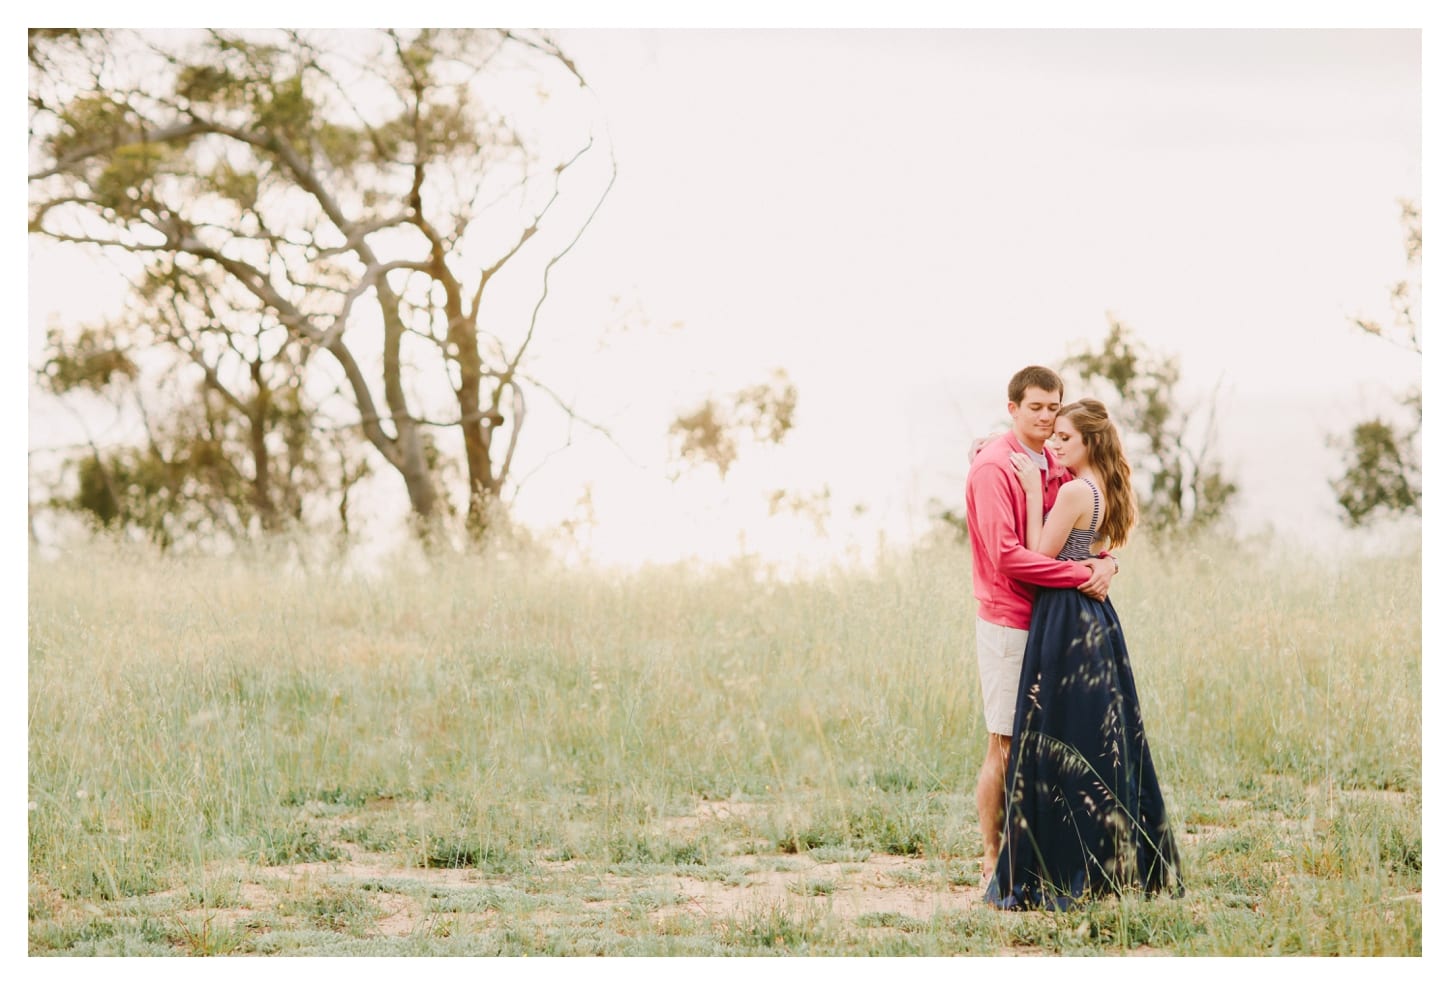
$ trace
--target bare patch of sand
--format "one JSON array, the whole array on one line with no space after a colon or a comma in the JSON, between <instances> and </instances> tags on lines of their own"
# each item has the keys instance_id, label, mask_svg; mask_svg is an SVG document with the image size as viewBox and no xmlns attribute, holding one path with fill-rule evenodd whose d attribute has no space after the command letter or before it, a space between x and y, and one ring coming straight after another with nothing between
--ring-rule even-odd
<instances>
[{"instance_id":1,"label":"bare patch of sand","mask_svg":"<svg viewBox=\"0 0 1450 985\"><path fill-rule=\"evenodd\" d=\"M733 820L748 820L761 816L765 810L763 805L740 801L702 800L692 813L662 819L662 826L665 832L677 836L688 836L696 834L706 827Z\"/></svg>"},{"instance_id":2,"label":"bare patch of sand","mask_svg":"<svg viewBox=\"0 0 1450 985\"><path fill-rule=\"evenodd\" d=\"M812 907L851 922L868 914L893 914L925 922L938 913L983 905L978 887L949 885L921 859L877 854L858 862L821 862L797 855L746 855L730 857L726 864L736 874L727 879L696 876L683 869L664 874L632 875L604 872L591 876L587 895L571 897L571 903L585 910L610 909L653 894L678 900L653 909L658 919L682 914L724 920L753 912ZM489 878L474 870L391 866L382 856L362 859L292 864L250 871L239 888L246 909L229 915L243 917L276 907L287 894L306 890L310 883L368 885L384 914L374 922L370 936L400 937L415 934L432 922L482 919L483 914L428 914L424 902L399 887L408 884L453 888L507 883L507 879ZM538 862L539 869L562 874L582 871L580 862ZM562 916L542 898L531 916L541 923L550 923Z\"/></svg>"},{"instance_id":3,"label":"bare patch of sand","mask_svg":"<svg viewBox=\"0 0 1450 985\"><path fill-rule=\"evenodd\" d=\"M687 899L685 903L663 909L662 913L686 911L718 918L744 912L764 910L780 904L798 905L807 900L849 921L870 913L890 913L925 921L942 910L960 910L982 902L977 888L950 886L926 874L923 860L874 854L862 862L826 863L809 860L787 870L771 867L771 863L787 856L739 856L733 861L747 872L739 884L684 875L671 876L665 882Z\"/></svg>"},{"instance_id":4,"label":"bare patch of sand","mask_svg":"<svg viewBox=\"0 0 1450 985\"><path fill-rule=\"evenodd\" d=\"M375 936L390 937L412 936L422 924L424 916L424 905L415 898L400 893L378 893L374 902L383 910L383 914L373 925L372 931Z\"/></svg>"}]
</instances>

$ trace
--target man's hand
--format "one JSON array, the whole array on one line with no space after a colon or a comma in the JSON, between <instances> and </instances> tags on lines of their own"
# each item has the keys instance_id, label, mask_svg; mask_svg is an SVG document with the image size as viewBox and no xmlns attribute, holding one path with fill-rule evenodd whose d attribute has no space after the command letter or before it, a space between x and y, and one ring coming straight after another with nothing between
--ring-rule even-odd
<instances>
[{"instance_id":1,"label":"man's hand","mask_svg":"<svg viewBox=\"0 0 1450 985\"><path fill-rule=\"evenodd\" d=\"M1110 583L1117 570L1117 566L1111 559L1101 558L1090 558L1080 563L1087 565L1093 572L1092 576L1089 580L1078 587L1079 591L1093 599L1101 601L1107 597Z\"/></svg>"}]
</instances>

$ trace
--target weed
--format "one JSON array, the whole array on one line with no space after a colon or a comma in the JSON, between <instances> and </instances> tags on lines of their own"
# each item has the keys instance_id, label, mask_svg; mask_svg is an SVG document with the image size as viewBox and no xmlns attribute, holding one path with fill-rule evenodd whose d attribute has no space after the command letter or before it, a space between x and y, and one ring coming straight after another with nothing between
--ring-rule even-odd
<instances>
[{"instance_id":1,"label":"weed","mask_svg":"<svg viewBox=\"0 0 1450 985\"><path fill-rule=\"evenodd\" d=\"M460 869L478 869L492 871L502 871L514 863L512 855L503 847L472 836L434 836L427 841L418 863L425 868Z\"/></svg>"},{"instance_id":2,"label":"weed","mask_svg":"<svg viewBox=\"0 0 1450 985\"><path fill-rule=\"evenodd\" d=\"M864 928L887 928L899 930L908 933L916 933L925 929L928 925L925 921L894 912L874 912L863 914L855 920L856 926Z\"/></svg>"},{"instance_id":3,"label":"weed","mask_svg":"<svg viewBox=\"0 0 1450 985\"><path fill-rule=\"evenodd\" d=\"M179 915L175 918L170 939L172 944L184 953L191 956L214 956L231 954L240 950L246 939L246 932L230 920L220 920L209 914L198 915Z\"/></svg>"},{"instance_id":4,"label":"weed","mask_svg":"<svg viewBox=\"0 0 1450 985\"><path fill-rule=\"evenodd\" d=\"M315 929L359 936L383 912L368 892L351 886L327 886L311 894L288 898L279 904L278 911L283 915L300 917Z\"/></svg>"},{"instance_id":5,"label":"weed","mask_svg":"<svg viewBox=\"0 0 1450 985\"><path fill-rule=\"evenodd\" d=\"M829 879L808 879L788 884L789 891L803 896L815 897L832 895L836 890L836 883Z\"/></svg>"},{"instance_id":6,"label":"weed","mask_svg":"<svg viewBox=\"0 0 1450 985\"><path fill-rule=\"evenodd\" d=\"M345 857L343 850L328 842L323 841L311 827L302 825L264 832L260 837L260 846L255 849L252 857L260 864L266 866L276 866L300 863L334 861Z\"/></svg>"},{"instance_id":7,"label":"weed","mask_svg":"<svg viewBox=\"0 0 1450 985\"><path fill-rule=\"evenodd\" d=\"M720 935L728 945L743 949L747 953L806 953L811 946L826 939L828 932L827 920L822 914L810 909L801 912L776 903L765 908L752 911L726 923Z\"/></svg>"}]
</instances>

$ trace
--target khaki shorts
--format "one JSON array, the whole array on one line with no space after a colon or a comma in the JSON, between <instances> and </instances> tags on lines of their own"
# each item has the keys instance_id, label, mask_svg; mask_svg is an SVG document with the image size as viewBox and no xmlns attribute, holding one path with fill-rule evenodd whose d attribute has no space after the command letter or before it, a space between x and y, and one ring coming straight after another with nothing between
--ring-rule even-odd
<instances>
[{"instance_id":1,"label":"khaki shorts","mask_svg":"<svg viewBox=\"0 0 1450 985\"><path fill-rule=\"evenodd\" d=\"M1002 626L987 622L978 616L976 623L976 643L985 722L988 732L999 735L1012 736L1021 669L1028 637L1028 630Z\"/></svg>"}]
</instances>

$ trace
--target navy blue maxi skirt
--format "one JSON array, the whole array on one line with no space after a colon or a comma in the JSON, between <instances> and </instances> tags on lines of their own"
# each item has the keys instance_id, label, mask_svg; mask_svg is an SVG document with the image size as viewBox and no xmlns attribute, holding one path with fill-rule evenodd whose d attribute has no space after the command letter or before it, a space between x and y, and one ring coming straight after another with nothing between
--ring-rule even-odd
<instances>
[{"instance_id":1,"label":"navy blue maxi skirt","mask_svg":"<svg viewBox=\"0 0 1450 985\"><path fill-rule=\"evenodd\" d=\"M1003 847L985 895L988 902L1002 909L1068 909L1088 896L1135 891L1182 895L1180 861L1145 734L1138 697L1119 620L1110 600L1096 601L1073 589L1038 589L1022 667L1006 783L1006 810Z\"/></svg>"}]
</instances>

